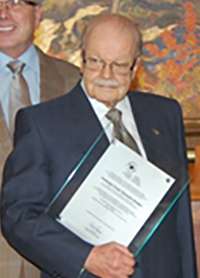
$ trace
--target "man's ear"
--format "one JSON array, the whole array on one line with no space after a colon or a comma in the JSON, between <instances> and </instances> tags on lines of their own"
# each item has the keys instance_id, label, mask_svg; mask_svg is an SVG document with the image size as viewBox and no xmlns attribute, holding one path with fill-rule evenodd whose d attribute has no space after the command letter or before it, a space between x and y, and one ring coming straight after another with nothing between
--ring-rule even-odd
<instances>
[{"instance_id":1,"label":"man's ear","mask_svg":"<svg viewBox=\"0 0 200 278\"><path fill-rule=\"evenodd\" d=\"M132 80L135 78L136 74L137 71L141 61L140 57L137 57L134 63L132 71Z\"/></svg>"},{"instance_id":2,"label":"man's ear","mask_svg":"<svg viewBox=\"0 0 200 278\"><path fill-rule=\"evenodd\" d=\"M80 59L81 57L80 69L80 73L83 74L84 68L84 58L85 60L84 56L85 58L85 54L84 50L82 50L81 55Z\"/></svg>"},{"instance_id":3,"label":"man's ear","mask_svg":"<svg viewBox=\"0 0 200 278\"><path fill-rule=\"evenodd\" d=\"M84 69L84 65L83 60L81 60L80 69L80 73L83 74Z\"/></svg>"},{"instance_id":4,"label":"man's ear","mask_svg":"<svg viewBox=\"0 0 200 278\"><path fill-rule=\"evenodd\" d=\"M35 9L35 29L38 27L42 19L43 15L43 9L41 5L38 5L34 7Z\"/></svg>"}]
</instances>

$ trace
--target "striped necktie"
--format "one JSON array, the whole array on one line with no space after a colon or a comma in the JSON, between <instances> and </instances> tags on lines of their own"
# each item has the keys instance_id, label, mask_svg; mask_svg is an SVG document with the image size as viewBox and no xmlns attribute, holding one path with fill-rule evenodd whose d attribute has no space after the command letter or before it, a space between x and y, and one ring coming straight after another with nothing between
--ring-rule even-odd
<instances>
[{"instance_id":1,"label":"striped necktie","mask_svg":"<svg viewBox=\"0 0 200 278\"><path fill-rule=\"evenodd\" d=\"M18 61L14 61L10 63L7 66L11 71L13 75L12 78L11 87L9 97L9 105L8 109L9 117L9 129L11 133L12 135L14 131L14 129L15 117L18 110L26 106L31 105L31 103L28 86L26 81L22 73L25 66L25 64Z\"/></svg>"},{"instance_id":2,"label":"striped necktie","mask_svg":"<svg viewBox=\"0 0 200 278\"><path fill-rule=\"evenodd\" d=\"M128 131L124 125L122 121L122 112L115 108L110 109L106 115L106 116L113 124L113 128L114 136L120 141L126 145L139 154L141 154L136 142L132 136Z\"/></svg>"}]
</instances>

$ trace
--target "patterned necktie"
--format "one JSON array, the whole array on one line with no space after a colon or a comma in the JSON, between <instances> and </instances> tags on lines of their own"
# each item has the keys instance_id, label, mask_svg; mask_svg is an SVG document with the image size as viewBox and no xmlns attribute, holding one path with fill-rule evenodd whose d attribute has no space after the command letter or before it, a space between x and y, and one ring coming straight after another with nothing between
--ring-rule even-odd
<instances>
[{"instance_id":1,"label":"patterned necktie","mask_svg":"<svg viewBox=\"0 0 200 278\"><path fill-rule=\"evenodd\" d=\"M22 74L25 64L18 61L14 61L10 63L7 66L11 71L13 74L12 78L11 87L9 98L9 108L8 106L9 112L8 110L9 116L9 129L11 133L13 135L15 119L16 114L19 109L29 105L31 105L31 99L30 101L29 91L27 83Z\"/></svg>"},{"instance_id":2,"label":"patterned necktie","mask_svg":"<svg viewBox=\"0 0 200 278\"><path fill-rule=\"evenodd\" d=\"M124 125L122 121L122 112L115 108L112 108L106 115L107 118L113 123L113 127L114 135L118 140L125 144L139 154L141 154L136 142L132 136L128 131Z\"/></svg>"}]
</instances>

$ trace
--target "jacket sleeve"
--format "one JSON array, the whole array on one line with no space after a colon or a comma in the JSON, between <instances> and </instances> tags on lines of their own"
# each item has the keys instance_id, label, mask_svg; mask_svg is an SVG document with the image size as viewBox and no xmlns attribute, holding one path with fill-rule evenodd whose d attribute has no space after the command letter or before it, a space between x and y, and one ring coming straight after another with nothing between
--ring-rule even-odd
<instances>
[{"instance_id":1,"label":"jacket sleeve","mask_svg":"<svg viewBox=\"0 0 200 278\"><path fill-rule=\"evenodd\" d=\"M182 268L182 278L197 278L196 260L194 243L193 232L193 228L191 208L190 192L189 187L184 193L178 203L177 228L177 232L179 241L181 258ZM177 142L180 142L178 151L179 153L179 157L181 157L182 163L180 161L180 167L182 167L182 183L189 183L189 178L187 172L187 158L186 153L185 136L181 110L179 105L178 110L176 114L178 122L178 130L177 134L179 137Z\"/></svg>"},{"instance_id":2,"label":"jacket sleeve","mask_svg":"<svg viewBox=\"0 0 200 278\"><path fill-rule=\"evenodd\" d=\"M15 138L14 149L7 161L4 172L3 185L1 200L2 233L9 243L23 256L36 265L43 271L48 273L53 277L78 277L80 271L92 247L88 244L84 242L56 221L43 212L49 203L52 197L51 186L51 172L49 168L49 164L48 155L45 151L45 145L33 120L33 116L30 109L20 111L17 117L16 131Z\"/></svg>"}]
</instances>

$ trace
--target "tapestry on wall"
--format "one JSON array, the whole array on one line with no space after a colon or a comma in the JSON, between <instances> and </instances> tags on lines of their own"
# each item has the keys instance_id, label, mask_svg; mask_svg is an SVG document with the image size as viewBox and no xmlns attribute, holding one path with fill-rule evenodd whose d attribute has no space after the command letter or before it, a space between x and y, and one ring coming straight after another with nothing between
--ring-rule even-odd
<instances>
[{"instance_id":1,"label":"tapestry on wall","mask_svg":"<svg viewBox=\"0 0 200 278\"><path fill-rule=\"evenodd\" d=\"M200 118L200 84L199 80L200 72L200 1L198 0L125 0L101 0L97 1L83 0L47 0L44 5L45 12L44 17L36 34L36 43L46 52L50 54L79 65L80 61L80 42L83 31L89 19L95 15L108 10L133 17L140 27L142 32L144 41L142 62L137 74L136 84L134 84L138 89L146 91L152 91L159 94L175 98L180 102L183 108L185 119L189 118L198 121Z\"/></svg>"}]
</instances>

